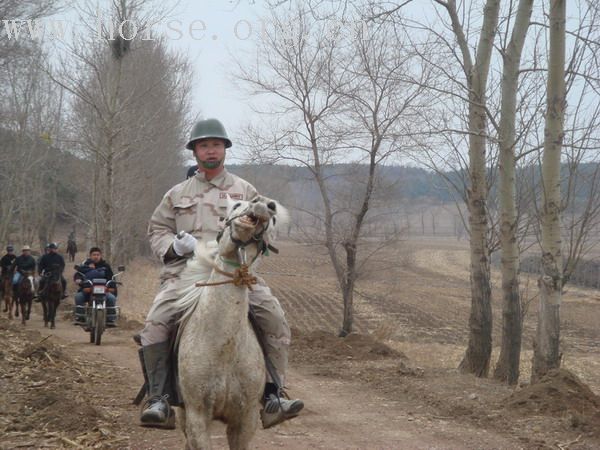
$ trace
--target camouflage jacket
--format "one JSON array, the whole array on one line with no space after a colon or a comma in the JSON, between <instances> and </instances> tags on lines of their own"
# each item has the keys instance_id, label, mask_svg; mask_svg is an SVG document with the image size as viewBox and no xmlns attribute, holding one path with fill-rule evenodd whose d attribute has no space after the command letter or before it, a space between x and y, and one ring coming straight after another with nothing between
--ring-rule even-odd
<instances>
[{"instance_id":1,"label":"camouflage jacket","mask_svg":"<svg viewBox=\"0 0 600 450\"><path fill-rule=\"evenodd\" d=\"M186 231L199 239L214 240L224 223L227 203L227 194L233 200L249 200L258 195L256 189L249 183L225 170L210 181L206 180L204 173L198 172L192 177L170 189L165 195L153 214L149 222L148 233L151 247L154 253L164 264L161 274L161 280L177 277L185 265L185 258L173 257L172 243L176 234L181 231Z\"/></svg>"}]
</instances>

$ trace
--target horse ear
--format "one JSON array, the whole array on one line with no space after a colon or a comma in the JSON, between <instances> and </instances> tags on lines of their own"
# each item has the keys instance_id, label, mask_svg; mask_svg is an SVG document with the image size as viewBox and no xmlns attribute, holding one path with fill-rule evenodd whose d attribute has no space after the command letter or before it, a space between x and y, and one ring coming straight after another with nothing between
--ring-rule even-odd
<instances>
[{"instance_id":1,"label":"horse ear","mask_svg":"<svg viewBox=\"0 0 600 450\"><path fill-rule=\"evenodd\" d=\"M229 193L226 193L226 205L227 217L229 217L232 211L234 206L237 202L231 198Z\"/></svg>"}]
</instances>

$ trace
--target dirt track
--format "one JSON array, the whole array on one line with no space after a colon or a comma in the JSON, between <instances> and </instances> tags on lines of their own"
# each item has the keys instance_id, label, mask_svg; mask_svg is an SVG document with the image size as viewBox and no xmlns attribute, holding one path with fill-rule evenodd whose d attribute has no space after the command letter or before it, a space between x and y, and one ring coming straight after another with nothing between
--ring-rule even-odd
<instances>
[{"instance_id":1,"label":"dirt track","mask_svg":"<svg viewBox=\"0 0 600 450\"><path fill-rule=\"evenodd\" d=\"M443 247L436 241L428 246L419 242L407 247L406 264L391 267L387 260L359 286L357 301L357 330L374 335L356 335L352 341L333 337L341 310L335 285L321 256L308 248L284 244L281 256L268 260L261 270L280 299L296 332L291 354L290 395L304 399L306 407L301 416L272 430L258 430L252 448L328 449L455 448L598 448L600 441L588 422L563 404L552 404L553 414L525 402L527 414L504 408L514 389L489 380L460 375L455 369L464 349L469 285L464 279L464 245L450 243ZM95 430L98 448L168 449L183 448L182 432L143 429L137 426L138 409L130 403L141 382L136 347L130 337L140 325L130 321L106 333L101 347L89 344L87 335L61 315L55 331L43 328L37 304L27 330L36 330L61 349L68 370L61 372L62 396L74 396L97 385L102 395L92 397L89 402L104 420ZM598 305L587 291L572 290L565 307L566 362L593 387L600 370L597 363ZM151 299L155 269L138 262L126 275L122 306L129 318L141 318ZM6 446L0 441L0 448L15 448L15 443L34 443L18 426L18 417L3 417L0 411L0 435L5 418L11 439ZM0 377L1 399L12 399L9 389L17 376ZM89 382L76 374L87 365L97 374L107 368L100 380ZM225 448L224 427L216 423L212 436L216 448ZM76 444L63 445L69 449L83 442L82 449L92 445L74 431L66 437ZM44 360L41 372L50 381L57 366ZM77 419L67 410L60 410L62 427ZM0 339L5 330L9 340L17 334L13 324L8 332L0 325ZM24 411L19 400L10 402L13 411ZM40 336L21 335L19 339L40 340ZM43 433L31 448L39 448L44 438ZM49 435L49 445L56 447L56 436ZM36 391L29 386L24 386L28 393ZM527 388L518 391L526 398ZM386 347L371 336L386 342Z\"/></svg>"},{"instance_id":2,"label":"dirt track","mask_svg":"<svg viewBox=\"0 0 600 450\"><path fill-rule=\"evenodd\" d=\"M420 406L412 402L402 402L386 399L379 393L367 389L359 382L338 381L328 378L313 376L303 371L293 370L290 376L291 394L305 400L306 408L303 414L289 423L270 430L259 430L253 442L253 448L260 449L282 448L299 449L313 448L332 449L363 448L381 449L388 448L480 448L481 438L487 442L487 448L506 448L514 446L516 442L483 430L465 428L464 424L454 424L444 419L435 419L428 414L419 415ZM131 340L132 330L109 330L105 335L101 346L89 345L87 336L81 329L61 320L55 330L44 328L36 307L27 328L38 330L43 336L53 335L50 339L55 343L63 345L66 353L77 356L84 360L109 360L116 368L107 377L119 384L124 396L115 407L120 408L121 420L130 432L127 446L133 449L150 449L183 448L183 435L178 431L167 431L143 429L137 426L137 408L126 401L133 398L139 387L140 377L135 344ZM213 442L217 448L225 448L224 427L215 423Z\"/></svg>"}]
</instances>

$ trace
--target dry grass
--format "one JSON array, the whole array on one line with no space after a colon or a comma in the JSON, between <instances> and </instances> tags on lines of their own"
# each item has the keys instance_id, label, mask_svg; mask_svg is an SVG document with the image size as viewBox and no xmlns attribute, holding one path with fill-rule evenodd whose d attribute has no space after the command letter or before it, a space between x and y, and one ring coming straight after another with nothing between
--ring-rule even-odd
<instances>
[{"instance_id":1,"label":"dry grass","mask_svg":"<svg viewBox=\"0 0 600 450\"><path fill-rule=\"evenodd\" d=\"M460 361L466 345L470 295L468 266L469 262L468 243L452 240L418 238L401 243L399 247L385 250L372 264L376 269L369 278L359 282L355 301L356 331L372 333L377 339L406 354L416 366L434 369L454 369ZM291 326L305 332L324 330L335 333L341 324L342 310L341 297L326 255L320 248L286 242L279 244L282 253L264 259L259 270L282 304ZM577 374L596 391L600 391L600 360L596 357L600 344L600 295L598 290L570 287L565 294L561 314L563 323L562 338L564 352L563 365ZM130 264L124 277L120 303L127 318L142 322L158 289L159 265L147 259L138 258ZM530 376L532 352L532 340L535 332L537 304L534 300L526 317L521 367L521 380L528 381ZM501 333L501 308L500 273L493 269L494 346L492 361L496 361ZM524 277L522 285L529 281L530 294L536 291L534 277ZM402 255L412 264L393 264L394 255Z\"/></svg>"},{"instance_id":2,"label":"dry grass","mask_svg":"<svg viewBox=\"0 0 600 450\"><path fill-rule=\"evenodd\" d=\"M120 290L119 295L119 302L122 312L128 320L135 320L143 323L154 298L159 288L159 277L160 265L147 258L137 258L128 265L125 273L122 278L123 285Z\"/></svg>"}]
</instances>

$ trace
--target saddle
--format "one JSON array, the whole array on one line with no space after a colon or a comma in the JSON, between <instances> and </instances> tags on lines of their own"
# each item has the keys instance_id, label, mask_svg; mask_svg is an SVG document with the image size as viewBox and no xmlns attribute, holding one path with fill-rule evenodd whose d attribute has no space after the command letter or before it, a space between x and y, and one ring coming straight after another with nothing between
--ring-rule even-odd
<instances>
[{"instance_id":1,"label":"saddle","mask_svg":"<svg viewBox=\"0 0 600 450\"><path fill-rule=\"evenodd\" d=\"M170 339L170 343L169 372L164 390L168 397L169 405L179 407L183 406L182 397L179 391L177 360L178 360L178 348L176 338L178 334L178 324ZM263 355L267 372L271 378L272 382L276 385L278 394L283 392L283 387L274 365L267 355L264 334L258 325L255 314L251 305L249 307L248 318L255 334ZM134 405L139 406L146 396L148 389L148 377L145 368L142 349L140 348L138 353L143 371L144 383L133 401ZM141 347L141 338L139 334L133 336L134 341Z\"/></svg>"}]
</instances>

